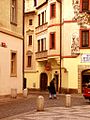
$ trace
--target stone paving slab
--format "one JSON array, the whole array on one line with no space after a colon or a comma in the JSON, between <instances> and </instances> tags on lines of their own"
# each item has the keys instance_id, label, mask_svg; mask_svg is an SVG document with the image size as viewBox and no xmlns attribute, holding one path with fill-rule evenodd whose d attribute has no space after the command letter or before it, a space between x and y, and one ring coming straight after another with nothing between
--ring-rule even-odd
<instances>
[{"instance_id":1,"label":"stone paving slab","mask_svg":"<svg viewBox=\"0 0 90 120\"><path fill-rule=\"evenodd\" d=\"M53 107L45 108L45 110L43 111L38 111L40 112L35 111L29 112L22 114L14 116L8 118L2 119L0 120L90 120L90 105L83 105L81 106L65 107Z\"/></svg>"}]
</instances>

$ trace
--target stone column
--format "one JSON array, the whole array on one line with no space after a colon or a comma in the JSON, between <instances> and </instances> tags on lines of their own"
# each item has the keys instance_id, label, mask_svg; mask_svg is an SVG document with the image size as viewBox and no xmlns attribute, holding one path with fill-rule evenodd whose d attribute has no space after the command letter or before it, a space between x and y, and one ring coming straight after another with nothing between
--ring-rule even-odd
<instances>
[{"instance_id":1,"label":"stone column","mask_svg":"<svg viewBox=\"0 0 90 120\"><path fill-rule=\"evenodd\" d=\"M72 95L68 94L66 96L66 107L70 107L71 105L71 96Z\"/></svg>"},{"instance_id":2,"label":"stone column","mask_svg":"<svg viewBox=\"0 0 90 120\"><path fill-rule=\"evenodd\" d=\"M44 109L44 97L42 96L38 96L37 101L37 111L43 111Z\"/></svg>"}]
</instances>

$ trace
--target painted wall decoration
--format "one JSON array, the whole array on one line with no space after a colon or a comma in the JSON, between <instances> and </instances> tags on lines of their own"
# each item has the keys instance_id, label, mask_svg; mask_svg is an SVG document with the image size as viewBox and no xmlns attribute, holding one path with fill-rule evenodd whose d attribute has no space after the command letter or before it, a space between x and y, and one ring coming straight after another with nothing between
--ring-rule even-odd
<instances>
[{"instance_id":1,"label":"painted wall decoration","mask_svg":"<svg viewBox=\"0 0 90 120\"><path fill-rule=\"evenodd\" d=\"M79 13L80 9L80 4L79 0L72 0L72 4L74 12L74 15L73 20L77 20L78 18Z\"/></svg>"},{"instance_id":2,"label":"painted wall decoration","mask_svg":"<svg viewBox=\"0 0 90 120\"><path fill-rule=\"evenodd\" d=\"M79 37L77 33L74 33L72 36L72 40L71 51L71 55L76 55L80 53L79 46Z\"/></svg>"},{"instance_id":3,"label":"painted wall decoration","mask_svg":"<svg viewBox=\"0 0 90 120\"><path fill-rule=\"evenodd\" d=\"M74 15L73 20L77 20L77 22L79 25L83 25L87 24L90 25L90 15L88 13L84 12L80 12L80 0L72 0L72 4L74 11Z\"/></svg>"}]
</instances>

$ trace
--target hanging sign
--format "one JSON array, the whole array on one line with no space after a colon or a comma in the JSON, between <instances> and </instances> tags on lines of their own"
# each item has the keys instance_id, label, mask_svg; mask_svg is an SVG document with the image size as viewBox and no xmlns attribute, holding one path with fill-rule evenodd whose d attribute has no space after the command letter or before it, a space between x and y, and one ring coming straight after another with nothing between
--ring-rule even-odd
<instances>
[{"instance_id":1,"label":"hanging sign","mask_svg":"<svg viewBox=\"0 0 90 120\"><path fill-rule=\"evenodd\" d=\"M51 63L49 62L47 62L45 66L45 70L48 71L52 70L51 69Z\"/></svg>"}]
</instances>

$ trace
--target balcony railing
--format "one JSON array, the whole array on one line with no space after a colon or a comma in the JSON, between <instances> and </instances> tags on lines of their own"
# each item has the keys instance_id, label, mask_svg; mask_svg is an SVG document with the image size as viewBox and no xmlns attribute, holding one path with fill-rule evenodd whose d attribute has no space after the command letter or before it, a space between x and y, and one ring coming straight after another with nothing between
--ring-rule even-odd
<instances>
[{"instance_id":1,"label":"balcony railing","mask_svg":"<svg viewBox=\"0 0 90 120\"><path fill-rule=\"evenodd\" d=\"M47 58L47 50L38 52L34 53L36 54L36 59L42 59Z\"/></svg>"},{"instance_id":2,"label":"balcony railing","mask_svg":"<svg viewBox=\"0 0 90 120\"><path fill-rule=\"evenodd\" d=\"M46 30L47 30L47 23L44 24L39 26L35 28L37 30L35 31L36 33L37 34Z\"/></svg>"}]
</instances>

